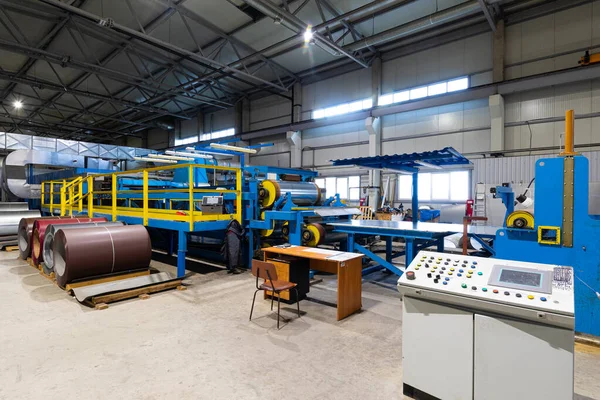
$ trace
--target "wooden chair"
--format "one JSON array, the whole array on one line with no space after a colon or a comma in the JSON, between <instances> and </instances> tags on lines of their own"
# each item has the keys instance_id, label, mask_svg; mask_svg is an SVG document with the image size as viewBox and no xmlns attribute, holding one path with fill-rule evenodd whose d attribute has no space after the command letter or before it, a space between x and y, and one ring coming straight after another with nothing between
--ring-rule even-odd
<instances>
[{"instance_id":1,"label":"wooden chair","mask_svg":"<svg viewBox=\"0 0 600 400\"><path fill-rule=\"evenodd\" d=\"M296 291L296 295L298 311L298 317L300 317L299 297L296 283L278 280L276 268L274 264L257 260L252 260L252 275L256 276L256 290L254 294L249 320L251 321L256 295L259 291L270 291L274 294L271 297L271 310L273 310L273 305L274 295L277 295L278 300L277 323L277 328L279 331L280 317L280 292L293 289ZM259 278L264 280L259 286Z\"/></svg>"}]
</instances>

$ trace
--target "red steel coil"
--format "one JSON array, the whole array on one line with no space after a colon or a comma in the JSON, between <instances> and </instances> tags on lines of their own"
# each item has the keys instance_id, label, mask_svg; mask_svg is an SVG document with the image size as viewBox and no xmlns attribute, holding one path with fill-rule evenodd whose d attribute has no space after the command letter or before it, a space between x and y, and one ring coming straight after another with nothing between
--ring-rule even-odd
<instances>
[{"instance_id":1,"label":"red steel coil","mask_svg":"<svg viewBox=\"0 0 600 400\"><path fill-rule=\"evenodd\" d=\"M141 225L130 225L128 226L102 226L73 230L59 230L54 237L53 251L54 269L57 284L62 287L74 281L106 275L149 268L152 253L150 237L145 227Z\"/></svg>"},{"instance_id":2,"label":"red steel coil","mask_svg":"<svg viewBox=\"0 0 600 400\"><path fill-rule=\"evenodd\" d=\"M36 266L43 261L43 243L46 230L49 225L51 225L97 222L105 222L108 220L102 216L98 218L75 218L55 220L37 220L34 222L31 240L31 248L32 260Z\"/></svg>"},{"instance_id":3,"label":"red steel coil","mask_svg":"<svg viewBox=\"0 0 600 400\"><path fill-rule=\"evenodd\" d=\"M43 217L21 218L18 229L18 241L20 257L23 259L26 259L31 256L31 238L33 229L33 225L35 221L40 220L53 220L68 219L71 224L73 217L63 217L53 216L51 217Z\"/></svg>"}]
</instances>

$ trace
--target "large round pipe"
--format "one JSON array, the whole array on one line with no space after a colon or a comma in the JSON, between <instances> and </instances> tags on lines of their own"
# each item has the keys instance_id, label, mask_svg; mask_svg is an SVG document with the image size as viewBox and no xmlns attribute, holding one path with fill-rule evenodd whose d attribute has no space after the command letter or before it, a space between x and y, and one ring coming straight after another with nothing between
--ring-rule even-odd
<instances>
[{"instance_id":1,"label":"large round pipe","mask_svg":"<svg viewBox=\"0 0 600 400\"><path fill-rule=\"evenodd\" d=\"M27 218L22 218L19 223L18 228L18 242L20 257L23 259L27 259L31 254L31 238L33 229L33 225L35 221L41 219L41 220L56 219L54 220L63 219L72 219L72 217L31 217Z\"/></svg>"},{"instance_id":2,"label":"large round pipe","mask_svg":"<svg viewBox=\"0 0 600 400\"><path fill-rule=\"evenodd\" d=\"M24 218L31 218L40 217L40 211L36 210L16 211L0 210L0 236L13 236L17 234L20 221Z\"/></svg>"},{"instance_id":3,"label":"large round pipe","mask_svg":"<svg viewBox=\"0 0 600 400\"><path fill-rule=\"evenodd\" d=\"M152 252L150 238L146 229L141 225L132 225L128 226L104 226L74 230L58 230L54 238L53 250L54 270L57 284L62 287L71 282L88 278L111 274L122 273L127 271L145 269L149 267Z\"/></svg>"},{"instance_id":4,"label":"large round pipe","mask_svg":"<svg viewBox=\"0 0 600 400\"><path fill-rule=\"evenodd\" d=\"M101 217L99 218L79 218L55 220L38 220L34 222L31 240L31 246L32 260L35 266L36 265L43 261L43 254L42 252L45 233L49 225L72 224L95 222L106 222L107 218Z\"/></svg>"},{"instance_id":5,"label":"large round pipe","mask_svg":"<svg viewBox=\"0 0 600 400\"><path fill-rule=\"evenodd\" d=\"M411 35L429 28L477 13L481 13L480 5L478 1L470 1L451 8L440 11L428 16L410 22L355 42L343 47L346 51L353 52L371 46L377 45L404 37L404 36Z\"/></svg>"},{"instance_id":6,"label":"large round pipe","mask_svg":"<svg viewBox=\"0 0 600 400\"><path fill-rule=\"evenodd\" d=\"M47 227L43 240L42 251L44 263L44 271L48 274L53 271L53 252L52 248L54 241L54 237L58 230L73 229L84 229L97 226L123 226L125 223L117 221L118 222L101 222L79 223L55 224L53 223Z\"/></svg>"}]
</instances>

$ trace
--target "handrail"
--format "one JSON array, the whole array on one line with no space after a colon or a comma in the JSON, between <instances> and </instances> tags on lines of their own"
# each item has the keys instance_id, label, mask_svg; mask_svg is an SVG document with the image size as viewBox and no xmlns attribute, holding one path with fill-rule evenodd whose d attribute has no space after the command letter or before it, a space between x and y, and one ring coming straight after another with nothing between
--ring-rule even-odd
<instances>
[{"instance_id":1,"label":"handrail","mask_svg":"<svg viewBox=\"0 0 600 400\"><path fill-rule=\"evenodd\" d=\"M48 196L50 209L53 213L56 203L54 198L56 194L60 194L60 215L73 214L73 207L80 213L87 213L89 217L93 217L95 213L107 214L112 221L117 221L119 217L140 217L143 225L148 225L150 219L179 221L189 223L189 230L193 231L195 222L214 221L235 219L241 223L242 211L242 186L243 172L239 168L200 164L185 163L135 170L106 173L89 174L85 177L77 177L63 180L42 182L42 207L48 206L47 198ZM235 189L221 189L197 187L194 180L196 168L207 169L218 171L231 171L236 173L236 184ZM203 215L196 207L200 195L217 194L231 194L235 196L235 212L212 215ZM149 176L151 172L181 169L187 169L188 181L187 187L165 188L149 188ZM119 190L118 179L124 175L129 175L141 172L142 189L129 189ZM101 177L111 177L111 189L94 190L94 180ZM172 199L187 202L187 209L179 210L171 210ZM151 194L153 200L163 199L167 200L163 209L150 207ZM142 200L142 207L132 207L131 200ZM128 206L118 205L121 199L129 199ZM101 196L110 204L102 204L97 196ZM141 197L131 196L136 194ZM57 186L61 187L57 192Z\"/></svg>"}]
</instances>

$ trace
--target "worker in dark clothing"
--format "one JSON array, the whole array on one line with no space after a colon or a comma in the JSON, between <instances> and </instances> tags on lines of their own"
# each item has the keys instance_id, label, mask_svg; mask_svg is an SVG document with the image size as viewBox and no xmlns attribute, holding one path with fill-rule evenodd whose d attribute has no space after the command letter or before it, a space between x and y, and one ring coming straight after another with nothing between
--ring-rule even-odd
<instances>
[{"instance_id":1,"label":"worker in dark clothing","mask_svg":"<svg viewBox=\"0 0 600 400\"><path fill-rule=\"evenodd\" d=\"M228 273L238 274L241 272L236 268L240 268L243 264L242 258L243 258L243 239L245 235L245 231L238 221L234 219L229 224L227 228L223 246L221 250L225 260L228 271Z\"/></svg>"}]
</instances>

